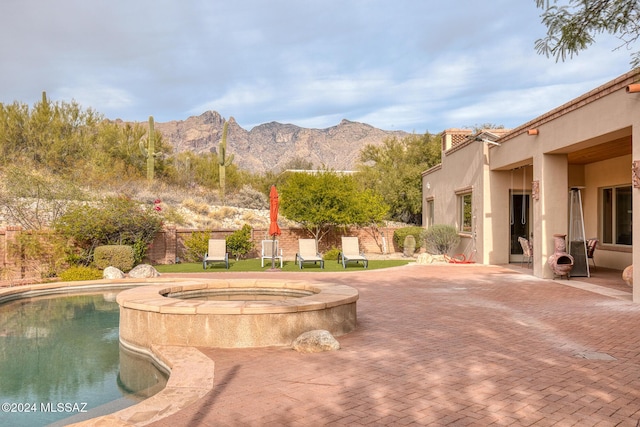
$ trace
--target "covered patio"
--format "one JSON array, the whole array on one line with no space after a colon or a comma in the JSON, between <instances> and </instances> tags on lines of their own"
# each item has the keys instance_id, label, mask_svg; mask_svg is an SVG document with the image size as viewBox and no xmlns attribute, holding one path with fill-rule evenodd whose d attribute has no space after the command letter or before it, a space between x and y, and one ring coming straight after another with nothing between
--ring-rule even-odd
<instances>
[{"instance_id":1,"label":"covered patio","mask_svg":"<svg viewBox=\"0 0 640 427\"><path fill-rule=\"evenodd\" d=\"M638 72L630 72L512 130L485 130L475 134L468 133L456 145L455 138L460 136L460 130L448 130L443 135L443 164L422 173L425 212L432 203L432 216L423 223L452 223L457 225L463 237L473 242L477 250L477 263L503 265L522 261L522 249L517 238L526 238L531 244L533 251L531 271L535 277L554 278L554 273L546 261L554 252L554 235L575 235L577 223L571 212L573 189L579 193L580 219L580 240L598 239L594 258L581 276L599 276L606 269L621 272L639 256L635 242L639 234L633 231L633 224L640 224L640 218L634 221L640 210L636 168L640 154L640 93L635 91ZM636 271L633 292L635 303L640 301L640 277ZM461 213L464 200L461 196L468 197L471 215L466 219ZM469 223L466 230L461 226L467 219ZM459 172L464 165L467 169L463 175ZM593 271L593 260L598 268Z\"/></svg>"}]
</instances>

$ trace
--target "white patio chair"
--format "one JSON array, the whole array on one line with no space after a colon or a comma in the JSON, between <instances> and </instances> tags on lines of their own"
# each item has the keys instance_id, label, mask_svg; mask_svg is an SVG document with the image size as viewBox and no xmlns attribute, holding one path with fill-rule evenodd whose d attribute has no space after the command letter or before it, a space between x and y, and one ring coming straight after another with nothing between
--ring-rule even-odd
<instances>
[{"instance_id":1,"label":"white patio chair","mask_svg":"<svg viewBox=\"0 0 640 427\"><path fill-rule=\"evenodd\" d=\"M270 261L272 258L279 259L281 269L283 266L283 253L281 247L279 249L278 240L262 240L261 261L261 266L264 267L265 258Z\"/></svg>"},{"instance_id":2,"label":"white patio chair","mask_svg":"<svg viewBox=\"0 0 640 427\"><path fill-rule=\"evenodd\" d=\"M203 261L203 269L206 269L209 263L224 262L227 270L229 266L228 254L226 250L226 241L223 239L209 239L208 246L208 251L205 255Z\"/></svg>"}]
</instances>

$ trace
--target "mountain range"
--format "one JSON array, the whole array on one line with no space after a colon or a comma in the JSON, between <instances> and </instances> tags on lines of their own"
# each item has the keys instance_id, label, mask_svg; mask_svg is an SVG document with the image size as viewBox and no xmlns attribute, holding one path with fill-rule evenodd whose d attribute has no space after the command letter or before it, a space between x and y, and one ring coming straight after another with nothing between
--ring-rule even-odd
<instances>
[{"instance_id":1,"label":"mountain range","mask_svg":"<svg viewBox=\"0 0 640 427\"><path fill-rule=\"evenodd\" d=\"M323 129L304 128L290 124L272 122L259 125L248 131L239 126L233 117L228 118L227 153L234 155L234 162L239 168L256 173L281 170L291 159L300 158L313 163L314 167L324 166L337 170L353 170L357 162L361 150L367 145L380 145L388 138L403 138L410 135L406 132L381 130L367 124L343 120L338 125ZM190 151L197 153L218 152L225 119L216 111L208 111L198 116L192 116L185 120L155 123L155 127L173 147L175 153Z\"/></svg>"}]
</instances>

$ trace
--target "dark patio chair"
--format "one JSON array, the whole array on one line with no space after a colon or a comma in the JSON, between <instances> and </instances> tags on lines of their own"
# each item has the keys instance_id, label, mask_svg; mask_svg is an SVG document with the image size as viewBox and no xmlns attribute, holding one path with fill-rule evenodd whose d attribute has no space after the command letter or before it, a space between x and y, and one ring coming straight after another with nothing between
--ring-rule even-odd
<instances>
[{"instance_id":1,"label":"dark patio chair","mask_svg":"<svg viewBox=\"0 0 640 427\"><path fill-rule=\"evenodd\" d=\"M591 238L587 240L587 259L592 261L594 270L596 270L596 266L594 258L594 253L598 242L598 238Z\"/></svg>"}]
</instances>

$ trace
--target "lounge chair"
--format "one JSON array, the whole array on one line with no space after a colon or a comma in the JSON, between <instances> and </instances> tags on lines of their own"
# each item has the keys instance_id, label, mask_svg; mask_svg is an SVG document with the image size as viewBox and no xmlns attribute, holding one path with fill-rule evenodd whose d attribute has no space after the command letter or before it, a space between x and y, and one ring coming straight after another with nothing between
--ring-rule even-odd
<instances>
[{"instance_id":1,"label":"lounge chair","mask_svg":"<svg viewBox=\"0 0 640 427\"><path fill-rule=\"evenodd\" d=\"M531 264L532 266L533 254L533 249L531 246L530 241L523 237L518 237L518 240L522 248L523 252L523 257L521 263L521 267L524 263L526 259L528 269Z\"/></svg>"},{"instance_id":2,"label":"lounge chair","mask_svg":"<svg viewBox=\"0 0 640 427\"><path fill-rule=\"evenodd\" d=\"M270 261L272 258L279 259L281 269L283 266L283 256L282 249L278 247L278 241L268 240L262 240L261 262L261 266L264 267L265 258Z\"/></svg>"},{"instance_id":3,"label":"lounge chair","mask_svg":"<svg viewBox=\"0 0 640 427\"><path fill-rule=\"evenodd\" d=\"M343 268L346 268L347 262L355 262L357 263L362 262L364 268L368 268L368 260L365 256L363 252L360 252L359 247L359 241L358 237L348 237L342 236L342 252L339 253L338 258L338 262L342 262Z\"/></svg>"},{"instance_id":4,"label":"lounge chair","mask_svg":"<svg viewBox=\"0 0 640 427\"><path fill-rule=\"evenodd\" d=\"M307 262L320 263L320 268L324 270L324 261L321 255L317 252L316 247L316 243L315 239L299 239L299 251L300 252L296 253L295 262L298 263L300 269L304 268L303 267L303 263Z\"/></svg>"},{"instance_id":5,"label":"lounge chair","mask_svg":"<svg viewBox=\"0 0 640 427\"><path fill-rule=\"evenodd\" d=\"M224 262L227 270L229 266L228 254L226 250L226 241L223 239L210 239L208 243L208 251L205 255L203 261L203 269L206 269L208 263Z\"/></svg>"}]
</instances>

